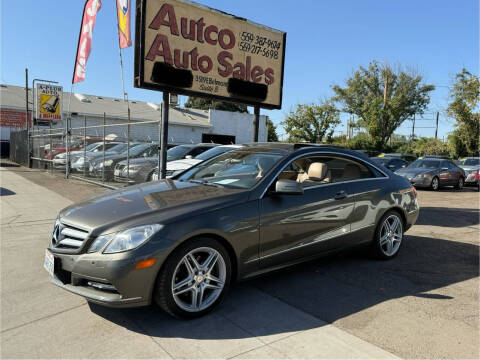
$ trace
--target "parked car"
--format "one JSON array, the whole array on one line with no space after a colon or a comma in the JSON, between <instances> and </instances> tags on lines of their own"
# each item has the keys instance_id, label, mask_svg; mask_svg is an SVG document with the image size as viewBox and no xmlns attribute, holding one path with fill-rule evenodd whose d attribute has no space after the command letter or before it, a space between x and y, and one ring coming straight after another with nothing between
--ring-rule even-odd
<instances>
[{"instance_id":1,"label":"parked car","mask_svg":"<svg viewBox=\"0 0 480 360\"><path fill-rule=\"evenodd\" d=\"M86 166L86 171L89 171L90 164L95 162L97 159L103 159L104 155L106 159L113 155L117 155L125 152L128 146L127 143L118 143L118 144L108 149L105 153L101 152L92 152L86 153L86 157L82 152L74 157L76 158L72 160L72 164L71 171L74 172L83 172ZM130 149L141 143L135 142L130 143Z\"/></svg>"},{"instance_id":2,"label":"parked car","mask_svg":"<svg viewBox=\"0 0 480 360\"><path fill-rule=\"evenodd\" d=\"M464 185L465 179L464 171L452 162L453 161L435 157L424 157L413 162L405 168L396 171L397 174L406 178L416 187L429 188L436 190L443 186L453 186L457 189L462 189Z\"/></svg>"},{"instance_id":3,"label":"parked car","mask_svg":"<svg viewBox=\"0 0 480 360\"><path fill-rule=\"evenodd\" d=\"M61 211L55 223L44 264L54 283L64 289L85 297L89 301L109 306L124 307L140 306L156 302L162 309L175 316L189 318L201 316L213 309L222 299L232 282L354 246L365 245L376 257L389 260L397 255L403 242L403 234L416 222L419 212L415 189L406 179L378 166L362 153L337 147L279 143L253 143L205 161L170 179L137 185L113 191L73 205ZM244 169L228 175L231 168Z\"/></svg>"},{"instance_id":4,"label":"parked car","mask_svg":"<svg viewBox=\"0 0 480 360\"><path fill-rule=\"evenodd\" d=\"M110 155L103 160L103 157L100 157L90 162L89 169L89 176L100 178L104 177L107 181L113 180L115 167L118 163L130 157L132 160L139 157L144 158L150 157L158 153L158 143L142 143L132 147L129 152L125 151L119 154Z\"/></svg>"},{"instance_id":5,"label":"parked car","mask_svg":"<svg viewBox=\"0 0 480 360\"><path fill-rule=\"evenodd\" d=\"M466 177L465 182L465 186L476 186L479 191L480 189L480 157L466 157L468 158L463 158L458 161L457 165L463 169Z\"/></svg>"},{"instance_id":6,"label":"parked car","mask_svg":"<svg viewBox=\"0 0 480 360\"><path fill-rule=\"evenodd\" d=\"M193 166L201 162L209 159L224 153L241 147L243 145L222 145L210 149L191 159L184 159L167 162L166 178L169 178L176 174L188 169ZM158 166L154 170L151 179L155 181L159 179L159 175Z\"/></svg>"},{"instance_id":7,"label":"parked car","mask_svg":"<svg viewBox=\"0 0 480 360\"><path fill-rule=\"evenodd\" d=\"M103 152L104 146L103 140L102 142L98 142L87 145L84 149L69 152L70 168L72 163L74 163L79 157L84 156L85 152L89 157L93 153L99 152ZM65 168L66 164L66 154L68 153L64 152L57 155L53 158L53 164L54 168L59 169ZM115 146L122 143L116 142L105 142L105 151L107 151Z\"/></svg>"},{"instance_id":8,"label":"parked car","mask_svg":"<svg viewBox=\"0 0 480 360\"><path fill-rule=\"evenodd\" d=\"M118 182L127 182L131 184L136 184L152 180L153 173L158 165L159 158L157 153L155 156L135 159L131 160L129 166L129 170L127 170L127 161L123 160L116 165L114 173L114 180ZM200 154L219 145L207 143L208 144L198 144L180 145L172 148L167 151L167 161L173 161L170 159L175 159L179 157L189 159L198 154Z\"/></svg>"},{"instance_id":9,"label":"parked car","mask_svg":"<svg viewBox=\"0 0 480 360\"><path fill-rule=\"evenodd\" d=\"M87 136L86 142L82 139L75 139L70 141L69 144L69 151L75 151L83 149L83 147L85 143L90 144L95 142L99 142L101 140L98 138L88 138ZM62 153L66 152L66 147L65 142L62 142L62 143L52 147L51 151L48 147L44 147L45 151L45 158L48 159L53 160L54 157L59 154Z\"/></svg>"},{"instance_id":10,"label":"parked car","mask_svg":"<svg viewBox=\"0 0 480 360\"><path fill-rule=\"evenodd\" d=\"M384 156L386 157L371 157L370 159L375 162L375 163L383 166L389 169L394 172L399 169L404 168L408 166L408 162L398 157L390 157Z\"/></svg>"},{"instance_id":11,"label":"parked car","mask_svg":"<svg viewBox=\"0 0 480 360\"><path fill-rule=\"evenodd\" d=\"M409 163L417 159L417 157L411 154L395 153L382 153L377 156L380 158L386 157L389 158L398 158L406 161Z\"/></svg>"}]
</instances>

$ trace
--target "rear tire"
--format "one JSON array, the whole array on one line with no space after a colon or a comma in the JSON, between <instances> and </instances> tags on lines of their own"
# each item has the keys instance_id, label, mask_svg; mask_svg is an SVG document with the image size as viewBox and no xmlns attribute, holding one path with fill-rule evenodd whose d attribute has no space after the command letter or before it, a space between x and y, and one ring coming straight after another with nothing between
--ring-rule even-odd
<instances>
[{"instance_id":1,"label":"rear tire","mask_svg":"<svg viewBox=\"0 0 480 360\"><path fill-rule=\"evenodd\" d=\"M391 210L382 216L377 226L371 246L372 250L371 251L373 256L378 259L387 260L394 258L398 253L403 242L404 224L401 215L395 210Z\"/></svg>"},{"instance_id":2,"label":"rear tire","mask_svg":"<svg viewBox=\"0 0 480 360\"><path fill-rule=\"evenodd\" d=\"M215 239L207 238L197 238L183 244L168 257L157 278L154 295L155 302L158 306L171 315L178 318L189 319L203 316L214 309L222 300L229 287L231 280L231 261L227 251L223 245Z\"/></svg>"},{"instance_id":3,"label":"rear tire","mask_svg":"<svg viewBox=\"0 0 480 360\"><path fill-rule=\"evenodd\" d=\"M438 191L440 187L439 181L438 177L434 177L432 180L431 186L430 186L433 191Z\"/></svg>"}]
</instances>

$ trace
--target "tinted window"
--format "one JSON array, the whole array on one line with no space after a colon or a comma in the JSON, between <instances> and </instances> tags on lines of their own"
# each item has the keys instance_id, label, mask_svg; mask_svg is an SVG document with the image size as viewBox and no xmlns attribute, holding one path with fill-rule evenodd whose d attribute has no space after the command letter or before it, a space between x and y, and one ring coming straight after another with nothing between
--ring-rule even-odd
<instances>
[{"instance_id":1,"label":"tinted window","mask_svg":"<svg viewBox=\"0 0 480 360\"><path fill-rule=\"evenodd\" d=\"M172 148L167 151L167 161L179 160L180 159L184 158L187 153L192 149L192 145L180 145Z\"/></svg>"},{"instance_id":2,"label":"tinted window","mask_svg":"<svg viewBox=\"0 0 480 360\"><path fill-rule=\"evenodd\" d=\"M476 166L480 165L480 158L470 158L472 159L467 159L461 162L461 165L472 166Z\"/></svg>"},{"instance_id":3,"label":"tinted window","mask_svg":"<svg viewBox=\"0 0 480 360\"><path fill-rule=\"evenodd\" d=\"M200 154L207 150L211 149L213 147L196 147L187 154L190 155L193 157L195 157Z\"/></svg>"}]
</instances>

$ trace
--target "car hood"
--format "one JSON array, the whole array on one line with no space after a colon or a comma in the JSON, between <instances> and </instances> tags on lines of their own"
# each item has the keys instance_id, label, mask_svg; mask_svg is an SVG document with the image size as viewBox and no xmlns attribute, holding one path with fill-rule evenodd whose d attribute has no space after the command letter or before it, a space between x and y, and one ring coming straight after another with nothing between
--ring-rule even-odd
<instances>
[{"instance_id":1,"label":"car hood","mask_svg":"<svg viewBox=\"0 0 480 360\"><path fill-rule=\"evenodd\" d=\"M167 165L167 170L171 171L182 170L187 169L201 162L203 160L193 159L181 159L183 160L179 160L168 162Z\"/></svg>"},{"instance_id":2,"label":"car hood","mask_svg":"<svg viewBox=\"0 0 480 360\"><path fill-rule=\"evenodd\" d=\"M122 230L130 227L154 223L166 224L184 217L202 213L224 206L230 206L248 199L248 191L240 189L234 189L203 185L197 183L168 180L142 184L112 191L72 205L62 210L59 215L62 222L75 227L92 231L94 235Z\"/></svg>"},{"instance_id":3,"label":"car hood","mask_svg":"<svg viewBox=\"0 0 480 360\"><path fill-rule=\"evenodd\" d=\"M412 178L420 174L427 173L434 173L435 171L434 169L414 168L404 168L406 169L401 169L396 171L395 173L398 175L409 178Z\"/></svg>"},{"instance_id":4,"label":"car hood","mask_svg":"<svg viewBox=\"0 0 480 360\"><path fill-rule=\"evenodd\" d=\"M463 166L459 166L464 170L466 171L475 170L479 170L480 168L480 166L478 165L461 165Z\"/></svg>"}]
</instances>

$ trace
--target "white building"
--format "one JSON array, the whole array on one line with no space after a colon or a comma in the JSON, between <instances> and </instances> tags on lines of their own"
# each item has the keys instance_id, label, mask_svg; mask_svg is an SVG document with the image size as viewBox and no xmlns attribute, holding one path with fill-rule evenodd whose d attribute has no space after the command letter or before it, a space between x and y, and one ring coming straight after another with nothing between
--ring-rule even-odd
<instances>
[{"instance_id":1,"label":"white building","mask_svg":"<svg viewBox=\"0 0 480 360\"><path fill-rule=\"evenodd\" d=\"M182 108L176 105L170 106L169 117L168 142L174 144L208 142L227 143L243 143L252 142L254 137L254 115L252 114L214 110L202 110ZM106 97L97 95L73 94L63 92L63 120L52 125L54 129L64 129L69 105L72 117L72 134L83 134L83 129L77 129L84 126L86 116L87 126L103 125L103 114L105 113L106 123L110 125L126 123L128 118L127 113L127 105L122 99ZM9 141L11 131L15 131L20 126L25 126L25 88L20 86L0 85L0 113L1 141ZM159 123L141 124L136 123L148 121L159 121L161 117L161 104L130 100L131 117L130 136L131 140L145 140L158 141L159 135ZM108 126L105 134L114 134L121 138L127 138L127 126ZM267 141L267 116L261 115L259 129L259 142ZM99 127L88 129L88 135L102 137L103 129ZM30 88L29 93L30 111L33 103L32 92ZM49 129L48 125L35 125L35 129Z\"/></svg>"}]
</instances>

